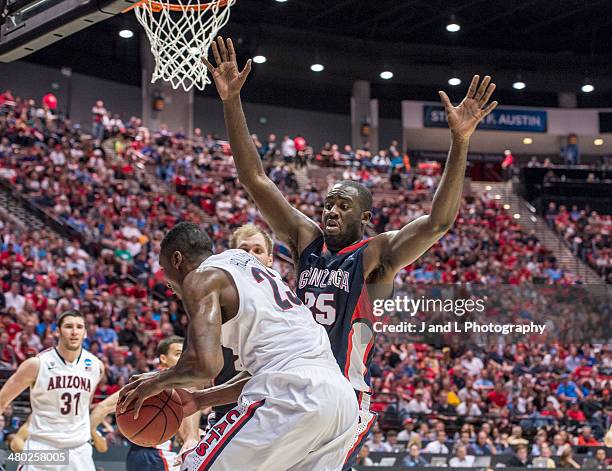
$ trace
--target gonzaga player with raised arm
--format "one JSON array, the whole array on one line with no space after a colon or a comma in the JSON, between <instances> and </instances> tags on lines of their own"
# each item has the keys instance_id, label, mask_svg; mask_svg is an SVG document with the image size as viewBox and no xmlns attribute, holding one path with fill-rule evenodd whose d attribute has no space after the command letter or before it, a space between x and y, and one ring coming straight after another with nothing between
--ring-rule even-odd
<instances>
[{"instance_id":1,"label":"gonzaga player with raised arm","mask_svg":"<svg viewBox=\"0 0 612 471\"><path fill-rule=\"evenodd\" d=\"M481 82L479 76L474 76L466 96L458 106L454 107L445 93L440 91L451 133L451 146L443 174L433 200L430 213L408 223L402 229L383 233L364 241L364 233L372 214L372 196L367 188L353 181L343 181L333 186L325 196L321 226L292 206L266 174L248 129L239 94L251 69L250 59L241 72L238 68L232 41L220 37L211 45L216 67L204 58L223 103L227 130L240 181L254 201L278 239L292 250L298 281L298 296L310 309L315 320L326 328L336 359L345 376L352 382L361 406L360 427L344 469L350 469L376 418L369 410L370 381L369 370L374 342L372 300L385 298L391 294L393 281L399 271L416 260L447 232L453 223L460 205L470 138L480 121L497 106L497 102L488 103L496 87L487 75Z\"/></svg>"}]
</instances>

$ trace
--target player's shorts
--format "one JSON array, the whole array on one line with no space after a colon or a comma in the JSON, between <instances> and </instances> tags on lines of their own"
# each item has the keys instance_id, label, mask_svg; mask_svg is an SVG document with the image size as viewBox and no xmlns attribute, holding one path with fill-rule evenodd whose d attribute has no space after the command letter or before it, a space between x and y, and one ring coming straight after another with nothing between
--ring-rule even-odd
<instances>
[{"instance_id":1,"label":"player's shorts","mask_svg":"<svg viewBox=\"0 0 612 471\"><path fill-rule=\"evenodd\" d=\"M358 392L358 400L360 408L359 413L359 424L350 449L346 458L342 471L350 471L355 464L360 450L366 442L371 431L377 419L377 415L369 410L370 408L370 394Z\"/></svg>"},{"instance_id":2,"label":"player's shorts","mask_svg":"<svg viewBox=\"0 0 612 471\"><path fill-rule=\"evenodd\" d=\"M95 467L92 455L92 446L87 442L77 447L60 449L63 451L68 451L69 455L69 464L66 466L60 466L21 464L17 467L17 471L57 471L61 469L63 471L95 471ZM42 450L58 450L58 448L48 443L36 440L30 437L25 442L23 452Z\"/></svg>"},{"instance_id":3,"label":"player's shorts","mask_svg":"<svg viewBox=\"0 0 612 471\"><path fill-rule=\"evenodd\" d=\"M219 420L193 449L183 454L182 471L236 471L240 470L257 471L340 471L353 441L358 421L358 406L353 389L337 368L311 366L254 376L247 382L237 406Z\"/></svg>"},{"instance_id":4,"label":"player's shorts","mask_svg":"<svg viewBox=\"0 0 612 471\"><path fill-rule=\"evenodd\" d=\"M179 471L179 466L174 465L178 454L171 451L163 450L155 448L142 447L135 445L131 445L126 460L126 471Z\"/></svg>"}]
</instances>

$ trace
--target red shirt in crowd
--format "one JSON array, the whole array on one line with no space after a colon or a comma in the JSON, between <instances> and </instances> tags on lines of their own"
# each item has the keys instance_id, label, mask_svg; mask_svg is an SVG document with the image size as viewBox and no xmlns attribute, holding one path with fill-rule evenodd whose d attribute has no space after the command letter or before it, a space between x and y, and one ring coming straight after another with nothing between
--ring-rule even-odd
<instances>
[{"instance_id":1,"label":"red shirt in crowd","mask_svg":"<svg viewBox=\"0 0 612 471\"><path fill-rule=\"evenodd\" d=\"M491 391L487 396L489 400L497 406L497 407L502 408L506 406L508 402L505 394L497 392L498 391Z\"/></svg>"}]
</instances>

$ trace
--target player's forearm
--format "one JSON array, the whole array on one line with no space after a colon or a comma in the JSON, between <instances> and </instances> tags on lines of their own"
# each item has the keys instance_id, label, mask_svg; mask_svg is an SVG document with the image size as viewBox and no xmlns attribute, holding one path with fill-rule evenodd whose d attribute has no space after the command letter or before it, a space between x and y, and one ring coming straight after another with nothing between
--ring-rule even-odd
<instances>
[{"instance_id":1,"label":"player's forearm","mask_svg":"<svg viewBox=\"0 0 612 471\"><path fill-rule=\"evenodd\" d=\"M240 181L248 190L250 185L256 182L255 177L265 177L265 172L258 153L249 132L240 97L238 96L223 102L225 120L234 159Z\"/></svg>"},{"instance_id":2,"label":"player's forearm","mask_svg":"<svg viewBox=\"0 0 612 471\"><path fill-rule=\"evenodd\" d=\"M469 140L458 138L453 136L448 156L443 174L433 199L431 210L429 217L431 226L437 231L442 232L446 232L453 224L460 206L465 174L469 144Z\"/></svg>"},{"instance_id":3,"label":"player's forearm","mask_svg":"<svg viewBox=\"0 0 612 471\"><path fill-rule=\"evenodd\" d=\"M237 402L249 378L244 378L230 384L224 384L195 393L195 399L199 409L203 409L207 407L212 407L230 404Z\"/></svg>"},{"instance_id":4,"label":"player's forearm","mask_svg":"<svg viewBox=\"0 0 612 471\"><path fill-rule=\"evenodd\" d=\"M203 381L209 380L215 377L217 373L213 373L209 372L209 369L204 370L198 367L194 362L187 365L180 365L178 364L173 367L161 372L158 380L164 389L173 389L177 388L192 389L201 387Z\"/></svg>"},{"instance_id":5,"label":"player's forearm","mask_svg":"<svg viewBox=\"0 0 612 471\"><path fill-rule=\"evenodd\" d=\"M96 428L104 419L108 415L115 412L116 407L119 397L119 391L118 391L107 397L102 401L93 407L90 414L90 421L92 428Z\"/></svg>"}]
</instances>

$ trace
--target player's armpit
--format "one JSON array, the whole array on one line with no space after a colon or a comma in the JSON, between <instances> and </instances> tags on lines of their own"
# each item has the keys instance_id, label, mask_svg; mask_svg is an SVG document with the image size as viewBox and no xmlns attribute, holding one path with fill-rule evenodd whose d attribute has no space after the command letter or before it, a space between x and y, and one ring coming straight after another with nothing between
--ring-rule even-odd
<instances>
[{"instance_id":1,"label":"player's armpit","mask_svg":"<svg viewBox=\"0 0 612 471\"><path fill-rule=\"evenodd\" d=\"M447 231L447 227L436 227L428 216L421 216L405 226L400 230L387 232L375 237L368 245L364 253L364 274L367 280L372 273L379 272L382 274L373 282L382 283L392 283L395 276L400 270L414 262L441 238Z\"/></svg>"},{"instance_id":2,"label":"player's armpit","mask_svg":"<svg viewBox=\"0 0 612 471\"><path fill-rule=\"evenodd\" d=\"M40 365L40 360L35 356L24 361L17 370L7 381L0 391L0 414L4 411L9 404L27 388L31 386L35 383L38 373Z\"/></svg>"}]
</instances>

